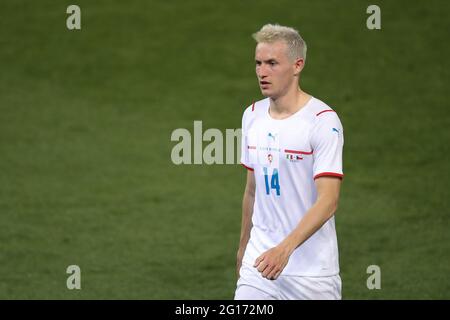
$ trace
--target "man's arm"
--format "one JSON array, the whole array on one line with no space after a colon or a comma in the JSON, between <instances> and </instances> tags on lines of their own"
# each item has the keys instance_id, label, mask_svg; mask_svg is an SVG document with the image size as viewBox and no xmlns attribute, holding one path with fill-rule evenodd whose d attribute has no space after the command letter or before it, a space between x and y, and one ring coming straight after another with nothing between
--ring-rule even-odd
<instances>
[{"instance_id":1,"label":"man's arm","mask_svg":"<svg viewBox=\"0 0 450 320\"><path fill-rule=\"evenodd\" d=\"M318 196L316 201L299 223L295 229L277 246L267 251L257 258L254 265L263 276L268 279L276 279L287 264L290 256L295 249L303 243L318 230L322 227L322 225L332 217L337 209L341 182L340 178L324 176L315 180Z\"/></svg>"},{"instance_id":2,"label":"man's arm","mask_svg":"<svg viewBox=\"0 0 450 320\"><path fill-rule=\"evenodd\" d=\"M242 262L243 257L248 241L250 237L250 233L252 226L252 219L253 209L255 197L255 183L254 172L250 170L247 170L247 180L242 203L242 216L241 231L239 247L237 254L237 258L236 271L237 276L239 279L239 272Z\"/></svg>"}]
</instances>

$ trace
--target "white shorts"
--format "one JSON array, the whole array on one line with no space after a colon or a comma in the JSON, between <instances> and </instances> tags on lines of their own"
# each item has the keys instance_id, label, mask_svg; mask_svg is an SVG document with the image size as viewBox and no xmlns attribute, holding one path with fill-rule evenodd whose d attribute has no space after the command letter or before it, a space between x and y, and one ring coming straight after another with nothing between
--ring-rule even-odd
<instances>
[{"instance_id":1,"label":"white shorts","mask_svg":"<svg viewBox=\"0 0 450 320\"><path fill-rule=\"evenodd\" d=\"M243 264L240 270L240 277L238 281L234 299L237 300L341 300L341 279L339 275L323 277L284 276L282 275L275 280L270 280L263 278L261 274L256 268Z\"/></svg>"}]
</instances>

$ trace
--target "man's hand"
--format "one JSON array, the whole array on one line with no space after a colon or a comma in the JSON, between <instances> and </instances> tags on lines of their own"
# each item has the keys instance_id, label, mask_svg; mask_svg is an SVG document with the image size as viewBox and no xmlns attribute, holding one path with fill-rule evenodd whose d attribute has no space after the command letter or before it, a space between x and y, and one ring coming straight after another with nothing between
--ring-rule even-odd
<instances>
[{"instance_id":1,"label":"man's hand","mask_svg":"<svg viewBox=\"0 0 450 320\"><path fill-rule=\"evenodd\" d=\"M341 182L340 178L324 176L319 178L315 181L317 187L318 197L314 205L308 211L304 217L300 221L297 227L277 246L267 251L257 258L254 265L264 278L271 280L275 280L282 272L288 262L290 256L295 249L302 244L312 235L321 228L323 224L331 218L336 210Z\"/></svg>"},{"instance_id":2,"label":"man's hand","mask_svg":"<svg viewBox=\"0 0 450 320\"><path fill-rule=\"evenodd\" d=\"M277 279L287 264L291 253L292 252L285 247L279 245L267 251L258 257L255 261L254 267L261 273L263 277L268 279L273 280Z\"/></svg>"}]
</instances>

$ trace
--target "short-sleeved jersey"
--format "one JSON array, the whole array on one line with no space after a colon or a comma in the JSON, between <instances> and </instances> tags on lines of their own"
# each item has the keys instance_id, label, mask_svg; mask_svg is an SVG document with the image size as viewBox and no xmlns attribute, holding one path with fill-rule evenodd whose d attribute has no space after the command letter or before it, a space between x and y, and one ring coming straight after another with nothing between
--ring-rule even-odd
<instances>
[{"instance_id":1,"label":"short-sleeved jersey","mask_svg":"<svg viewBox=\"0 0 450 320\"><path fill-rule=\"evenodd\" d=\"M252 219L253 226L244 257L243 262L252 265L258 256L281 242L294 230L302 218L316 201L317 192L314 180L322 176L330 176L343 177L342 164L342 156L344 139L342 125L336 113L326 104L312 96L307 104L294 114L282 120L273 119L269 113L270 98L256 102L245 110L242 121L242 131L241 162L247 169L255 171L256 191ZM281 275L308 276L331 276L339 273L338 251L334 215L315 233L293 252Z\"/></svg>"}]
</instances>

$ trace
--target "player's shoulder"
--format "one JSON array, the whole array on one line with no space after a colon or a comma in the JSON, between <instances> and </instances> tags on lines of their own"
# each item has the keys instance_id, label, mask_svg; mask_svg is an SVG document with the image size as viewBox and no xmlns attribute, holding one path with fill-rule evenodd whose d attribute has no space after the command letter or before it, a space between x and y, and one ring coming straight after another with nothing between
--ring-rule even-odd
<instances>
[{"instance_id":1,"label":"player's shoulder","mask_svg":"<svg viewBox=\"0 0 450 320\"><path fill-rule=\"evenodd\" d=\"M326 103L319 99L311 96L311 104L308 109L308 116L309 120L313 123L317 123L329 121L340 121L337 113L335 109L331 107Z\"/></svg>"},{"instance_id":2,"label":"player's shoulder","mask_svg":"<svg viewBox=\"0 0 450 320\"><path fill-rule=\"evenodd\" d=\"M261 116L267 111L268 106L270 103L269 97L258 101L255 101L246 108L243 115L245 117L251 117L253 118Z\"/></svg>"}]
</instances>

